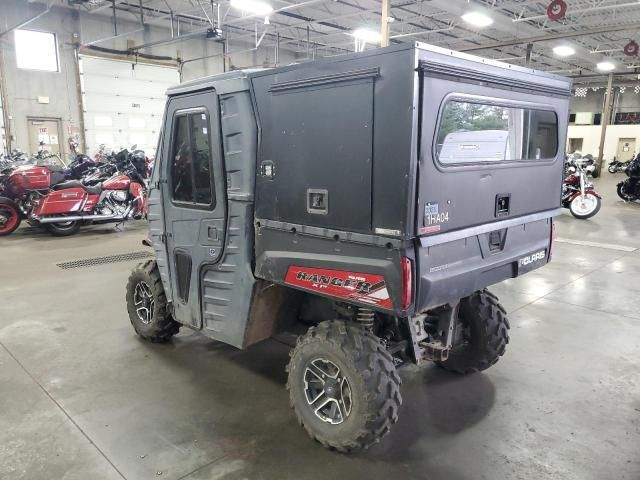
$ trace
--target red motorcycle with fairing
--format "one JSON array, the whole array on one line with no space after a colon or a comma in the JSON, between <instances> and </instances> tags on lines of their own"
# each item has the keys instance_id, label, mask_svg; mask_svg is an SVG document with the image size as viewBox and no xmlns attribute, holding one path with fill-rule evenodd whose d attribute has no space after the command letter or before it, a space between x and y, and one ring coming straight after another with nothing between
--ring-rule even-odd
<instances>
[{"instance_id":1,"label":"red motorcycle with fairing","mask_svg":"<svg viewBox=\"0 0 640 480\"><path fill-rule=\"evenodd\" d=\"M53 186L69 179L80 179L96 164L86 155L78 154L72 163L66 166L55 156L50 156L43 159L34 156L35 161L41 160L46 164L38 165L25 164L15 167L9 167L0 172L0 236L8 235L17 229L23 219L27 218L37 200L47 194Z\"/></svg>"},{"instance_id":2,"label":"red motorcycle with fairing","mask_svg":"<svg viewBox=\"0 0 640 480\"><path fill-rule=\"evenodd\" d=\"M51 193L39 200L34 207L29 217L31 223L44 226L53 236L67 236L75 234L82 225L112 223L121 223L130 219L139 219L146 216L147 200L144 179L145 175L144 160L139 166L140 160L125 150L116 155L116 163L119 164L118 173L102 183L94 186L88 186L81 182L71 181L56 185Z\"/></svg>"}]
</instances>

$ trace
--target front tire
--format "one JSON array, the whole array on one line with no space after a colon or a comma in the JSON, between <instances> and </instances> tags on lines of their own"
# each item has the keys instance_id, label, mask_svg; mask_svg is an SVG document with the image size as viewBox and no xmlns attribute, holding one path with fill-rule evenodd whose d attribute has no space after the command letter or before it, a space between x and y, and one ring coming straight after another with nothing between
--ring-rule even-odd
<instances>
[{"instance_id":1,"label":"front tire","mask_svg":"<svg viewBox=\"0 0 640 480\"><path fill-rule=\"evenodd\" d=\"M309 329L307 333L299 339L287 367L288 375L287 388L289 392L291 405L300 423L311 437L326 447L345 453L359 449L365 449L377 442L390 431L391 426L397 421L399 408L402 402L400 392L400 379L391 356L377 337L359 326L339 321L326 321Z\"/></svg>"},{"instance_id":2,"label":"front tire","mask_svg":"<svg viewBox=\"0 0 640 480\"><path fill-rule=\"evenodd\" d=\"M631 201L632 197L631 196L627 194L625 186L626 186L626 182L622 182L617 185L617 193L619 197L625 201Z\"/></svg>"},{"instance_id":3,"label":"front tire","mask_svg":"<svg viewBox=\"0 0 640 480\"><path fill-rule=\"evenodd\" d=\"M167 302L159 271L155 260L149 260L138 265L132 272L129 278L126 289L126 303L130 321L136 333L144 339L156 343L164 343L179 332L180 326L167 311Z\"/></svg>"},{"instance_id":4,"label":"front tire","mask_svg":"<svg viewBox=\"0 0 640 480\"><path fill-rule=\"evenodd\" d=\"M14 204L10 203L0 203L0 236L5 236L10 234L18 228L22 220L21 214Z\"/></svg>"},{"instance_id":5,"label":"front tire","mask_svg":"<svg viewBox=\"0 0 640 480\"><path fill-rule=\"evenodd\" d=\"M436 363L443 368L461 374L467 374L485 370L496 363L505 352L509 339L509 331L510 327L505 309L501 306L496 296L485 289L465 298L460 301L457 323L455 327L454 343L447 360Z\"/></svg>"},{"instance_id":6,"label":"front tire","mask_svg":"<svg viewBox=\"0 0 640 480\"><path fill-rule=\"evenodd\" d=\"M580 195L576 196L569 204L569 210L574 217L580 219L587 219L592 217L597 214L601 207L601 199L592 192L585 192L584 198Z\"/></svg>"},{"instance_id":7,"label":"front tire","mask_svg":"<svg viewBox=\"0 0 640 480\"><path fill-rule=\"evenodd\" d=\"M68 222L54 223L45 224L48 232L52 235L57 237L61 237L70 236L76 234L79 230L81 226L80 221L72 221Z\"/></svg>"}]
</instances>

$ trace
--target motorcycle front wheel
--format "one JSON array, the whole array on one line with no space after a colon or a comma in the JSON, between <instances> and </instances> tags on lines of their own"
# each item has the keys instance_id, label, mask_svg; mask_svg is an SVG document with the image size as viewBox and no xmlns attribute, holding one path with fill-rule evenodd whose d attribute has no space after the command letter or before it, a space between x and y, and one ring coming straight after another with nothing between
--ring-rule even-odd
<instances>
[{"instance_id":1,"label":"motorcycle front wheel","mask_svg":"<svg viewBox=\"0 0 640 480\"><path fill-rule=\"evenodd\" d=\"M582 219L587 219L593 217L601 209L601 199L591 192L586 192L584 196L580 195L576 196L571 202L569 206L570 212L575 218Z\"/></svg>"},{"instance_id":2,"label":"motorcycle front wheel","mask_svg":"<svg viewBox=\"0 0 640 480\"><path fill-rule=\"evenodd\" d=\"M617 172L617 168L615 166L611 165L608 168L608 172L612 174L616 173Z\"/></svg>"},{"instance_id":3,"label":"motorcycle front wheel","mask_svg":"<svg viewBox=\"0 0 640 480\"><path fill-rule=\"evenodd\" d=\"M625 187L626 187L626 182L621 182L617 187L617 193L619 197L625 201L631 201L632 199L631 195L627 194Z\"/></svg>"}]
</instances>

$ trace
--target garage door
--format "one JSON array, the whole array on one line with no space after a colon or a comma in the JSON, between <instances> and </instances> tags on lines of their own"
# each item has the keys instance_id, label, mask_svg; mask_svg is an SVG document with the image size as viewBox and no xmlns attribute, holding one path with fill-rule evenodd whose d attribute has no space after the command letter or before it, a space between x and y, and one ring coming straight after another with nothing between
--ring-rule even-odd
<instances>
[{"instance_id":1,"label":"garage door","mask_svg":"<svg viewBox=\"0 0 640 480\"><path fill-rule=\"evenodd\" d=\"M179 74L176 68L147 65L85 56L81 56L80 61L81 84L83 95L85 134L88 154L93 154L101 143L114 149L129 148L135 144L149 155L154 155L165 102L165 93L168 88L179 83Z\"/></svg>"}]
</instances>

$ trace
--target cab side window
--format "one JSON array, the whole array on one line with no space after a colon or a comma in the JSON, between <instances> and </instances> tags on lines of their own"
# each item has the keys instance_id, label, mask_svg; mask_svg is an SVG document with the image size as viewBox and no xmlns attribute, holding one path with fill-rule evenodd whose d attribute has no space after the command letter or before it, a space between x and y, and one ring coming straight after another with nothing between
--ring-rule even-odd
<instances>
[{"instance_id":1,"label":"cab side window","mask_svg":"<svg viewBox=\"0 0 640 480\"><path fill-rule=\"evenodd\" d=\"M197 207L214 207L213 182L211 163L211 157L209 127L209 116L204 110L191 113L177 114L174 120L172 151L170 166L171 189L174 202L190 204Z\"/></svg>"}]
</instances>

